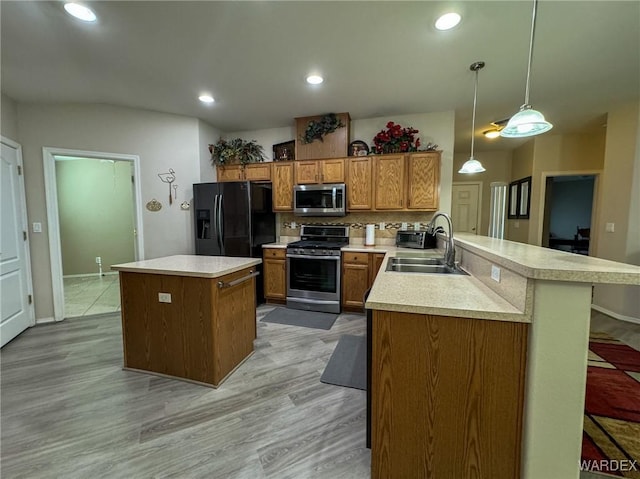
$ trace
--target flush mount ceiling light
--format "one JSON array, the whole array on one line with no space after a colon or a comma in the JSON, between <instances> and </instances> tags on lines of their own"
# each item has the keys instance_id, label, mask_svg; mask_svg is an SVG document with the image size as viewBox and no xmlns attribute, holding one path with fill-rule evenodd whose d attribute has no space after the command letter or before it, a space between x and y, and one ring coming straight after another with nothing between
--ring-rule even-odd
<instances>
[{"instance_id":1,"label":"flush mount ceiling light","mask_svg":"<svg viewBox=\"0 0 640 479\"><path fill-rule=\"evenodd\" d=\"M207 94L203 94L199 96L199 100L202 102L206 104L209 104L214 103L215 99L210 95Z\"/></svg>"},{"instance_id":2,"label":"flush mount ceiling light","mask_svg":"<svg viewBox=\"0 0 640 479\"><path fill-rule=\"evenodd\" d=\"M534 0L531 28L528 62L524 103L520 108L519 112L512 116L506 127L500 132L500 136L511 138L519 138L532 136L540 134L550 130L554 125L546 121L543 114L533 109L529 103L529 92L534 38L537 7L537 0Z\"/></svg>"},{"instance_id":3,"label":"flush mount ceiling light","mask_svg":"<svg viewBox=\"0 0 640 479\"><path fill-rule=\"evenodd\" d=\"M475 81L474 96L472 120L471 139L471 151L470 158L466 161L458 172L463 174L480 173L485 171L485 169L479 161L474 158L474 143L475 121L477 97L478 77L478 73L486 64L482 61L478 61L470 65L470 70L475 72Z\"/></svg>"},{"instance_id":4,"label":"flush mount ceiling light","mask_svg":"<svg viewBox=\"0 0 640 479\"><path fill-rule=\"evenodd\" d=\"M64 4L64 8L67 13L80 20L87 22L95 22L97 18L95 14L92 10L87 7L77 3L70 2Z\"/></svg>"},{"instance_id":5,"label":"flush mount ceiling light","mask_svg":"<svg viewBox=\"0 0 640 479\"><path fill-rule=\"evenodd\" d=\"M436 20L435 25L436 29L443 31L451 29L455 27L461 20L461 16L457 13L451 12L445 14L441 16Z\"/></svg>"},{"instance_id":6,"label":"flush mount ceiling light","mask_svg":"<svg viewBox=\"0 0 640 479\"><path fill-rule=\"evenodd\" d=\"M321 84L323 81L323 77L313 74L314 75L309 75L306 79L307 83L314 85Z\"/></svg>"}]
</instances>

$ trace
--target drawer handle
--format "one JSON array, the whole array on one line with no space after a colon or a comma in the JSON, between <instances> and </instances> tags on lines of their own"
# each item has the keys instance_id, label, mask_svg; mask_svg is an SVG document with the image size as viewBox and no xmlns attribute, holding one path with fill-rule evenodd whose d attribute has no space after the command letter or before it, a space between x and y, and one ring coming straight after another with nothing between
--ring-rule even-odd
<instances>
[{"instance_id":1,"label":"drawer handle","mask_svg":"<svg viewBox=\"0 0 640 479\"><path fill-rule=\"evenodd\" d=\"M221 289L225 288L229 288L246 281L250 279L259 275L260 273L256 271L256 272L252 271L252 269L248 275L229 282L225 282L219 281L218 284L218 288Z\"/></svg>"}]
</instances>

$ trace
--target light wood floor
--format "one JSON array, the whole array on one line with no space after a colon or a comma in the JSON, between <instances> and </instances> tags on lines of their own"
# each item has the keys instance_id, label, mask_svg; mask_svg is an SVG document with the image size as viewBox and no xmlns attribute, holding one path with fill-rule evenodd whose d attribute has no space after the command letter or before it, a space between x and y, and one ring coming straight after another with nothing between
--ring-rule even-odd
<instances>
[{"instance_id":1,"label":"light wood floor","mask_svg":"<svg viewBox=\"0 0 640 479\"><path fill-rule=\"evenodd\" d=\"M149 478L154 477L236 479L332 479L339 478L368 479L371 455L365 447L365 392L319 383L320 376L341 334L365 334L365 317L343 313L330 331L259 322L255 353L217 390L178 381L122 370L121 324L118 314L72 319L31 328L1 350L1 478ZM602 317L593 322L613 335L640 339L640 327ZM262 305L258 310L259 319L273 308ZM603 477L584 473L580 479Z\"/></svg>"}]
</instances>

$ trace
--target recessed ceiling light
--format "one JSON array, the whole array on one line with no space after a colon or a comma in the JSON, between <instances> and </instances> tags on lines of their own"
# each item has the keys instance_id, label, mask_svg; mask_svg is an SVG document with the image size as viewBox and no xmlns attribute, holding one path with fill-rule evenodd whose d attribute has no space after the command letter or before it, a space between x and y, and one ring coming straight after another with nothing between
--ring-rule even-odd
<instances>
[{"instance_id":1,"label":"recessed ceiling light","mask_svg":"<svg viewBox=\"0 0 640 479\"><path fill-rule=\"evenodd\" d=\"M65 3L64 8L67 13L80 20L87 22L94 22L97 18L94 12L89 8L77 3L69 2L71 3Z\"/></svg>"},{"instance_id":2,"label":"recessed ceiling light","mask_svg":"<svg viewBox=\"0 0 640 479\"><path fill-rule=\"evenodd\" d=\"M448 30L456 26L460 22L461 18L459 14L454 12L450 12L443 15L439 17L436 21L435 25L436 29L441 30Z\"/></svg>"},{"instance_id":3,"label":"recessed ceiling light","mask_svg":"<svg viewBox=\"0 0 640 479\"><path fill-rule=\"evenodd\" d=\"M204 103L211 104L209 103L214 103L215 99L212 96L205 94L199 96L199 100Z\"/></svg>"},{"instance_id":4,"label":"recessed ceiling light","mask_svg":"<svg viewBox=\"0 0 640 479\"><path fill-rule=\"evenodd\" d=\"M310 84L317 85L315 84L320 84L323 82L323 78L321 76L317 75L309 75L306 79L306 81Z\"/></svg>"}]
</instances>

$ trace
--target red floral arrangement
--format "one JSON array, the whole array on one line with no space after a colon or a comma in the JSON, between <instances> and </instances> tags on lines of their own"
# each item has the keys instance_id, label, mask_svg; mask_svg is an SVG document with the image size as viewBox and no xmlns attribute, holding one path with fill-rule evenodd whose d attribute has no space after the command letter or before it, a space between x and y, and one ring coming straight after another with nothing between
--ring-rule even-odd
<instances>
[{"instance_id":1,"label":"red floral arrangement","mask_svg":"<svg viewBox=\"0 0 640 479\"><path fill-rule=\"evenodd\" d=\"M416 151L420 145L420 139L414 136L420 131L411 127L405 128L391 121L386 124L386 130L382 130L373 138L375 153L386 153L409 152Z\"/></svg>"}]
</instances>

